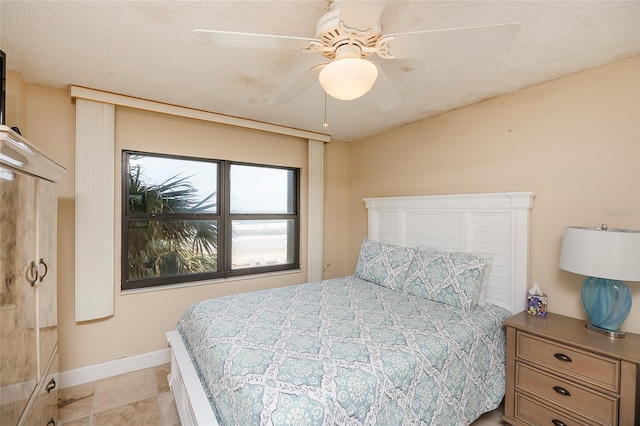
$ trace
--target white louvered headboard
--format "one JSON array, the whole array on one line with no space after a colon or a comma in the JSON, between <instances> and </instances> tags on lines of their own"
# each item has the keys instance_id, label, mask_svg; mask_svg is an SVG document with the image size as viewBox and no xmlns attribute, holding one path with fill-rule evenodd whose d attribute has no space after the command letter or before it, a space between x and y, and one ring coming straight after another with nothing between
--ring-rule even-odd
<instances>
[{"instance_id":1,"label":"white louvered headboard","mask_svg":"<svg viewBox=\"0 0 640 426\"><path fill-rule=\"evenodd\" d=\"M364 198L368 212L368 238L407 247L428 246L451 251L467 251L491 254L494 259L486 298L487 302L504 307L515 314L525 309L525 294L528 287L529 231L529 215L534 195L531 191L500 193L370 198Z\"/></svg>"}]
</instances>

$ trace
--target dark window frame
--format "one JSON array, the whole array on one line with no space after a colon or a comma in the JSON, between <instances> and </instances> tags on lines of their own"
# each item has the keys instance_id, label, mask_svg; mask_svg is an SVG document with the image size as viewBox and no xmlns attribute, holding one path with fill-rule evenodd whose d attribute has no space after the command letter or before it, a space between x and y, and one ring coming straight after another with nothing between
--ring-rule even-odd
<instances>
[{"instance_id":1,"label":"dark window frame","mask_svg":"<svg viewBox=\"0 0 640 426\"><path fill-rule=\"evenodd\" d=\"M300 168L186 156L154 153L129 150L122 150L121 188L122 192L121 229L121 290L129 290L151 288L209 280L253 275L298 269L300 268ZM218 252L217 257L218 271L163 277L129 279L128 249L129 245L129 222L138 221L155 221L162 220L217 220L217 240ZM128 159L130 155L137 155L171 159L217 163L217 213L184 213L144 214L129 212L129 164ZM293 247L289 247L292 255L292 263L232 269L232 230L231 223L236 220L293 220ZM230 170L233 165L238 165L286 170L293 173L289 190L293 212L289 213L230 213Z\"/></svg>"}]
</instances>

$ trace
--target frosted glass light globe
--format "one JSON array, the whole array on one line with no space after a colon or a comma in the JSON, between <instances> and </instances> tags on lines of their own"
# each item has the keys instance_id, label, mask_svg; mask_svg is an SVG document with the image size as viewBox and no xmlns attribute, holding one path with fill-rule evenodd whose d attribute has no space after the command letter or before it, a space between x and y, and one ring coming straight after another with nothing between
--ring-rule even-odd
<instances>
[{"instance_id":1,"label":"frosted glass light globe","mask_svg":"<svg viewBox=\"0 0 640 426\"><path fill-rule=\"evenodd\" d=\"M337 59L327 65L320 71L319 78L320 83L324 90L331 96L337 99L344 100L351 100L356 99L364 95L371 89L377 78L378 72L376 65L367 60L359 58L347 57L348 58Z\"/></svg>"}]
</instances>

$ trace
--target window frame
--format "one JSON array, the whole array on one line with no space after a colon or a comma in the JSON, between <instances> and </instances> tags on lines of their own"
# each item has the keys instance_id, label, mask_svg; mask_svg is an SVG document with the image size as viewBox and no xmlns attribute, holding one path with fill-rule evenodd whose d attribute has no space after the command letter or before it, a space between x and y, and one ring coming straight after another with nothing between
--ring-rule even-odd
<instances>
[{"instance_id":1,"label":"window frame","mask_svg":"<svg viewBox=\"0 0 640 426\"><path fill-rule=\"evenodd\" d=\"M137 150L122 150L121 188L122 194L121 227L121 290L152 289L166 286L233 277L238 277L300 269L300 231L301 227L300 208L301 195L300 178L301 168L274 165L166 154L136 151ZM128 251L129 247L129 223L133 221L162 220L217 220L217 261L218 271L161 277L129 279ZM129 213L129 163L128 158L132 155L149 156L170 159L217 163L217 213ZM233 220L293 220L292 254L292 263L232 269L232 225ZM293 213L231 213L231 193L230 172L232 165L238 165L291 171L293 175L289 188Z\"/></svg>"}]
</instances>

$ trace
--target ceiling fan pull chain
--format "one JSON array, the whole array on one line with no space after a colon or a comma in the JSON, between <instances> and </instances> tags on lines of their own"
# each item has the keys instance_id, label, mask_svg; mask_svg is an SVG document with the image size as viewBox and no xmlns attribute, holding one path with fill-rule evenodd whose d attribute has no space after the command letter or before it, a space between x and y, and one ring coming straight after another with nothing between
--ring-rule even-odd
<instances>
[{"instance_id":1,"label":"ceiling fan pull chain","mask_svg":"<svg viewBox=\"0 0 640 426\"><path fill-rule=\"evenodd\" d=\"M324 118L323 127L325 130L326 131L328 127L327 116L327 93L328 92L324 91Z\"/></svg>"}]
</instances>

